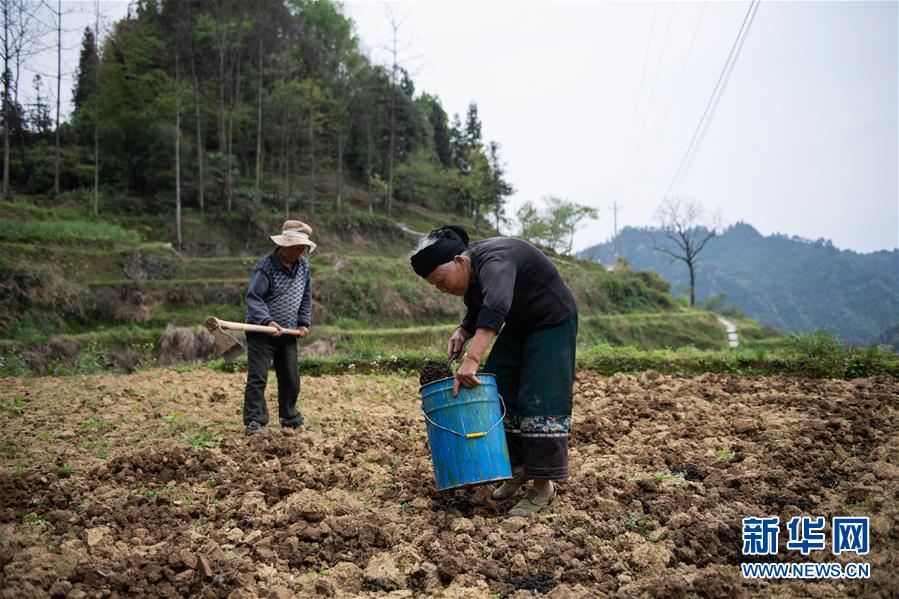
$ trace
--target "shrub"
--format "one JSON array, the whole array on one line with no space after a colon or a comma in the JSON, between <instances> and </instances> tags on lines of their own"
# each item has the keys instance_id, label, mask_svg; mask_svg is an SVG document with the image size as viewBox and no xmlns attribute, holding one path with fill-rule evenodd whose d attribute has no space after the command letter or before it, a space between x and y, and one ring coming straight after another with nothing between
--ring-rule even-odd
<instances>
[{"instance_id":1,"label":"shrub","mask_svg":"<svg viewBox=\"0 0 899 599\"><path fill-rule=\"evenodd\" d=\"M205 329L195 332L185 328L168 326L160 338L159 346L160 350L158 360L159 365L172 365L180 363L201 361L211 359L215 354L215 344L213 336Z\"/></svg>"},{"instance_id":2,"label":"shrub","mask_svg":"<svg viewBox=\"0 0 899 599\"><path fill-rule=\"evenodd\" d=\"M34 348L22 352L21 357L30 370L36 374L59 374L73 365L78 357L79 351L78 343L72 341L68 341L55 337L44 343Z\"/></svg>"},{"instance_id":3,"label":"shrub","mask_svg":"<svg viewBox=\"0 0 899 599\"><path fill-rule=\"evenodd\" d=\"M130 347L118 349L111 349L108 353L109 360L112 366L119 371L129 374L133 372L141 364L142 360L141 354Z\"/></svg>"}]
</instances>

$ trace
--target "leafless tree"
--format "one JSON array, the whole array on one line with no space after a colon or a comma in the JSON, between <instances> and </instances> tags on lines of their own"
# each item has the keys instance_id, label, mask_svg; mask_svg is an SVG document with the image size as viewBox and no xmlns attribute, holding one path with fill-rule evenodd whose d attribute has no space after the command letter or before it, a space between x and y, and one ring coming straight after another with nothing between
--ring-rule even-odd
<instances>
[{"instance_id":1,"label":"leafless tree","mask_svg":"<svg viewBox=\"0 0 899 599\"><path fill-rule=\"evenodd\" d=\"M56 103L55 136L54 175L54 195L58 196L60 192L60 110L61 88L61 65L62 43L62 7L61 0L57 0L57 9L55 13L56 19L57 43L57 80Z\"/></svg>"},{"instance_id":2,"label":"leafless tree","mask_svg":"<svg viewBox=\"0 0 899 599\"><path fill-rule=\"evenodd\" d=\"M716 214L709 217L699 203L678 197L671 197L663 200L656 213L656 219L660 228L660 232L670 244L653 237L654 249L686 264L689 272L690 284L690 305L695 306L695 285L697 257L709 241L717 235L721 228L721 216Z\"/></svg>"},{"instance_id":3,"label":"leafless tree","mask_svg":"<svg viewBox=\"0 0 899 599\"><path fill-rule=\"evenodd\" d=\"M12 124L13 110L20 112L18 101L18 87L23 62L41 50L39 44L46 31L44 25L36 16L41 5L23 0L0 0L0 13L2 13L3 27L2 58L3 64L3 145L4 149L2 193L4 198L8 198L10 193L9 172L10 137ZM20 147L24 148L24 140L20 140ZM18 114L19 120L23 116Z\"/></svg>"},{"instance_id":4,"label":"leafless tree","mask_svg":"<svg viewBox=\"0 0 899 599\"><path fill-rule=\"evenodd\" d=\"M258 47L257 51L258 57L257 102L257 129L256 152L255 175L255 192L259 194L261 186L262 164L262 127L263 81L263 37L261 34L258 39Z\"/></svg>"},{"instance_id":5,"label":"leafless tree","mask_svg":"<svg viewBox=\"0 0 899 599\"><path fill-rule=\"evenodd\" d=\"M181 89L180 66L180 24L175 32L175 50L174 55L175 77L174 81L175 89L175 128L174 132L175 138L175 184L176 196L175 200L176 210L176 238L178 251L182 250L182 218L181 211L182 207L181 186L181 151L180 147L181 131Z\"/></svg>"},{"instance_id":6,"label":"leafless tree","mask_svg":"<svg viewBox=\"0 0 899 599\"><path fill-rule=\"evenodd\" d=\"M388 175L387 210L388 216L391 216L394 190L396 127L396 77L398 68L397 59L398 52L397 45L398 33L402 23L391 6L388 5L387 12L392 34L392 41L391 52L392 60L390 84L390 105L389 138Z\"/></svg>"},{"instance_id":7,"label":"leafless tree","mask_svg":"<svg viewBox=\"0 0 899 599\"><path fill-rule=\"evenodd\" d=\"M12 0L0 0L0 11L2 11L3 25L3 61L4 65L2 77L3 81L3 140L4 148L2 194L5 200L9 197L9 161L10 145L9 141L10 117L10 97L11 75L9 68L12 46L10 42L10 37L12 10Z\"/></svg>"},{"instance_id":8,"label":"leafless tree","mask_svg":"<svg viewBox=\"0 0 899 599\"><path fill-rule=\"evenodd\" d=\"M95 0L95 8L94 12L95 20L95 27L94 36L96 57L94 71L94 104L93 127L94 151L94 176L93 199L93 212L96 216L99 211L99 170L100 166L99 155L99 107L100 85L100 78L99 74L101 66L100 57L100 35L99 37L101 15L99 4L99 0Z\"/></svg>"},{"instance_id":9,"label":"leafless tree","mask_svg":"<svg viewBox=\"0 0 899 599\"><path fill-rule=\"evenodd\" d=\"M234 66L233 74L231 74L231 85L229 85L229 94L227 127L226 160L226 207L228 212L231 212L233 200L233 165L234 135L234 116L236 109L240 104L241 90L241 64L242 50L238 45L231 53L236 54L236 59L231 58L231 62Z\"/></svg>"},{"instance_id":10,"label":"leafless tree","mask_svg":"<svg viewBox=\"0 0 899 599\"><path fill-rule=\"evenodd\" d=\"M390 45L387 49L391 57L390 96L389 141L388 168L387 195L386 199L388 216L391 215L395 184L395 173L397 125L396 120L397 100L396 91L398 70L402 67L400 60L400 56L410 45L399 46L399 34L407 15L398 15L393 4L387 4L385 10L386 15L391 31Z\"/></svg>"},{"instance_id":11,"label":"leafless tree","mask_svg":"<svg viewBox=\"0 0 899 599\"><path fill-rule=\"evenodd\" d=\"M356 94L352 87L347 63L340 63L335 78L335 96L334 100L336 109L334 115L334 131L337 148L337 176L336 208L337 212L342 212L344 181L343 167L345 146L354 120L353 107Z\"/></svg>"},{"instance_id":12,"label":"leafless tree","mask_svg":"<svg viewBox=\"0 0 899 599\"><path fill-rule=\"evenodd\" d=\"M193 33L189 32L187 36L188 49L190 54L191 68L191 75L194 93L197 157L198 173L198 206L201 212L205 212L205 186L204 157L205 151L202 134L201 107L202 100L199 79L197 75L196 60L196 53L194 49L193 38Z\"/></svg>"}]
</instances>

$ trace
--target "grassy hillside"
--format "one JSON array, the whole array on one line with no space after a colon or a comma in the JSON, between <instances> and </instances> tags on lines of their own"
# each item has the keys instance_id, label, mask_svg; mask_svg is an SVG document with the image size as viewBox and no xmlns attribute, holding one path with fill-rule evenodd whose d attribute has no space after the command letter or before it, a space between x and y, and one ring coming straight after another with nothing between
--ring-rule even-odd
<instances>
[{"instance_id":1,"label":"grassy hillside","mask_svg":"<svg viewBox=\"0 0 899 599\"><path fill-rule=\"evenodd\" d=\"M278 229L283 218L278 214L224 215L185 214L183 251L173 249L171 223L162 217L124 213L91 217L75 206L39 198L22 198L0 205L5 216L0 223L0 297L3 306L0 335L5 371L66 372L103 365L124 370L166 359L164 333L169 325L199 331L207 315L241 321L244 313L243 296L251 267L271 246L267 236ZM464 312L461 301L438 292L414 275L408 265L408 254L418 238L409 230L422 232L446 222L459 222L478 238L496 234L494 230L442 214L399 205L392 220L351 205L345 214L323 212L306 217L314 227L319 249L310 259L315 294L313 334L302 346L308 360L376 361L380 355L437 355ZM654 351L689 346L702 350L718 350L727 347L723 326L712 313L688 309L669 295L667 283L653 273L634 271L612 272L584 260L554 255L550 256L577 297L581 318L580 345L585 350L597 345ZM182 360L207 359L212 348L202 339L176 351ZM773 335L749 320L740 327L767 340Z\"/></svg>"},{"instance_id":2,"label":"grassy hillside","mask_svg":"<svg viewBox=\"0 0 899 599\"><path fill-rule=\"evenodd\" d=\"M875 252L864 254L838 249L825 240L812 241L778 235L763 236L749 225L740 222L709 242L697 260L697 302L723 294L744 313L779 330L793 332L811 332L821 329L830 331L853 343L866 344L882 342L894 343L887 331L899 325L899 250ZM672 282L674 291L681 296L688 293L688 274L684 265L653 249L653 230L626 228L619 234L618 248L633 268L652 270ZM608 242L583 250L582 257L608 264L614 263L614 243ZM656 235L659 243L665 243L662 235Z\"/></svg>"}]
</instances>

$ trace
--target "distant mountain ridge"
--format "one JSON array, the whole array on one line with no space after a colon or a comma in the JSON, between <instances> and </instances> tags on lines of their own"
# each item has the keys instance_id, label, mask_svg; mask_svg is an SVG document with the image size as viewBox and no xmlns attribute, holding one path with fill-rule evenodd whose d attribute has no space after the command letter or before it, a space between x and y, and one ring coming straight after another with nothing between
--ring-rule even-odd
<instances>
[{"instance_id":1,"label":"distant mountain ridge","mask_svg":"<svg viewBox=\"0 0 899 599\"><path fill-rule=\"evenodd\" d=\"M829 240L810 240L782 235L763 236L749 224L737 223L709 242L697 259L697 302L723 294L743 312L761 323L788 332L809 332L821 329L833 331L846 340L858 344L891 343L899 322L899 250L881 251L865 254L835 248ZM658 229L626 227L618 235L618 251L634 269L655 271L673 283L673 293L687 296L689 281L686 266L654 249L653 235L661 245L667 239ZM579 257L607 264L614 264L615 243L611 240L578 252Z\"/></svg>"}]
</instances>

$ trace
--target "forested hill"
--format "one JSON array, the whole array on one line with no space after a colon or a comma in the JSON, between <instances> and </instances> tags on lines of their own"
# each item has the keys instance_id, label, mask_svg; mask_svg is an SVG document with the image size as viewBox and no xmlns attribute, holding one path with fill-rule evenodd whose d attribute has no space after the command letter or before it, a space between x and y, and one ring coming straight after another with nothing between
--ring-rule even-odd
<instances>
[{"instance_id":1,"label":"forested hill","mask_svg":"<svg viewBox=\"0 0 899 599\"><path fill-rule=\"evenodd\" d=\"M848 341L861 344L880 343L892 344L899 321L899 250L863 254L835 248L828 240L813 241L779 235L763 236L750 225L740 222L709 242L698 258L697 281L697 302L723 294L744 313L762 323L789 332L812 331L822 329L835 332ZM686 294L689 282L686 266L655 250L653 244L653 229L629 228L620 231L618 242L619 250L632 268L654 270L673 283L673 292ZM614 244L610 241L586 249L580 253L582 257L608 264L614 263ZM660 243L665 236L654 232Z\"/></svg>"},{"instance_id":2,"label":"forested hill","mask_svg":"<svg viewBox=\"0 0 899 599\"><path fill-rule=\"evenodd\" d=\"M61 164L58 185L54 180L57 136L45 82L38 81L38 99L32 106L10 105L10 190L15 193L69 195L95 213L125 211L175 214L175 207L213 213L238 212L250 208L300 214L324 210L344 211L347 202L368 203L363 209L391 214L395 202L414 203L433 209L496 222L512 189L505 180L497 142L483 140L475 97L464 115L449 118L434 90L418 90L402 64L376 65L361 52L350 21L339 4L325 0L191 0L141 0L130 4L129 14L96 40L93 26L84 30L74 90L72 116L60 125ZM370 192L363 200L348 195L345 182L353 182ZM16 75L4 81L8 88L18 83ZM4 89L6 98L18 97L15 89Z\"/></svg>"}]
</instances>

